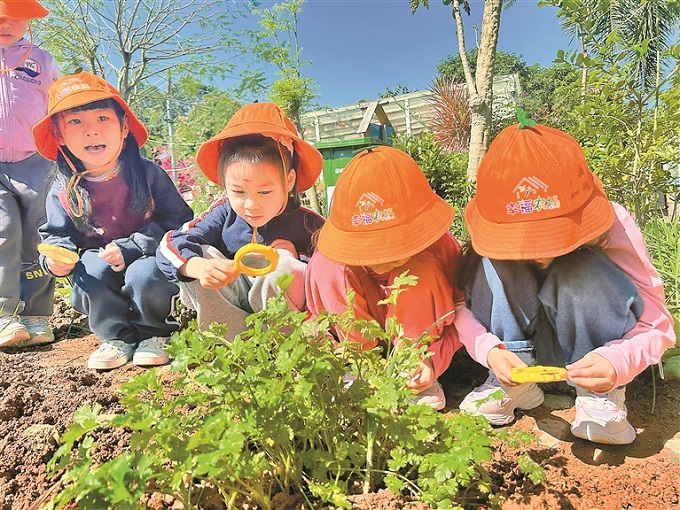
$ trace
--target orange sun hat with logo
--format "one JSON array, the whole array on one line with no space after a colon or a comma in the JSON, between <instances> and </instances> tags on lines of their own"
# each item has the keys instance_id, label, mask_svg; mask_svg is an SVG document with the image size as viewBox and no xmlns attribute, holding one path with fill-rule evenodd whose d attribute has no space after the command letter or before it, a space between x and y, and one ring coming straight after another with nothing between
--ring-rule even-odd
<instances>
[{"instance_id":1,"label":"orange sun hat with logo","mask_svg":"<svg viewBox=\"0 0 680 510\"><path fill-rule=\"evenodd\" d=\"M418 164L407 153L385 145L365 150L354 156L339 176L334 192L329 216L319 234L318 248L326 258L348 265L365 266L381 264L412 256L427 248L448 231L454 219L454 211L451 205L434 193Z\"/></svg>"},{"instance_id":2,"label":"orange sun hat with logo","mask_svg":"<svg viewBox=\"0 0 680 510\"><path fill-rule=\"evenodd\" d=\"M244 106L236 112L223 129L215 136L201 145L197 153L197 164L206 177L215 183L220 184L218 164L221 148L224 143L237 137L258 134L271 138L285 146L297 155L296 169L298 190L304 191L312 187L318 178L323 168L323 157L318 150L298 136L297 130L294 124L275 103L253 103Z\"/></svg>"},{"instance_id":3,"label":"orange sun hat with logo","mask_svg":"<svg viewBox=\"0 0 680 510\"><path fill-rule=\"evenodd\" d=\"M50 12L36 0L0 0L0 18L8 18L25 20L35 18L43 18Z\"/></svg>"},{"instance_id":4,"label":"orange sun hat with logo","mask_svg":"<svg viewBox=\"0 0 680 510\"><path fill-rule=\"evenodd\" d=\"M478 169L476 193L465 209L464 216L474 250L481 256L499 260L532 260L557 257L570 252L603 234L613 225L614 210L602 187L600 180L589 170L583 150L575 139L562 131L537 124L530 120L505 128L491 144Z\"/></svg>"},{"instance_id":5,"label":"orange sun hat with logo","mask_svg":"<svg viewBox=\"0 0 680 510\"><path fill-rule=\"evenodd\" d=\"M32 129L33 138L38 152L48 160L56 160L60 145L53 130L52 116L60 112L101 100L108 99L114 99L123 109L128 119L128 127L134 135L139 148L145 143L148 137L147 130L134 114L120 93L104 79L89 72L83 71L79 73L64 76L53 83L48 90L48 114L35 124Z\"/></svg>"}]
</instances>

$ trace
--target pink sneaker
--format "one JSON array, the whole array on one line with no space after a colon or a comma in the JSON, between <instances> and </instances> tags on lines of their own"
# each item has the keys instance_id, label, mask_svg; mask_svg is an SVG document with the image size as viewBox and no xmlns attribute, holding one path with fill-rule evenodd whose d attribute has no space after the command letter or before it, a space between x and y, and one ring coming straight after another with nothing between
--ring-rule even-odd
<instances>
[{"instance_id":1,"label":"pink sneaker","mask_svg":"<svg viewBox=\"0 0 680 510\"><path fill-rule=\"evenodd\" d=\"M416 394L411 400L412 403L428 405L436 410L442 410L446 405L446 401L445 394L441 385L436 379L433 384L428 388Z\"/></svg>"}]
</instances>

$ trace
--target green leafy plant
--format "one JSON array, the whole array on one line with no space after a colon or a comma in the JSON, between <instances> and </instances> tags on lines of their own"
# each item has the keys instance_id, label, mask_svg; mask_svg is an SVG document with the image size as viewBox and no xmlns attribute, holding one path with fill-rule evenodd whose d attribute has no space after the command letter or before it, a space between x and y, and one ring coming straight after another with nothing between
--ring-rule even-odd
<instances>
[{"instance_id":1,"label":"green leafy plant","mask_svg":"<svg viewBox=\"0 0 680 510\"><path fill-rule=\"evenodd\" d=\"M474 186L467 178L468 155L465 153L445 151L432 133L424 132L412 138L397 136L393 145L409 154L418 164L427 178L433 190L453 206L456 211L452 232L458 239L463 240L468 237L463 220L462 211L473 194Z\"/></svg>"},{"instance_id":2,"label":"green leafy plant","mask_svg":"<svg viewBox=\"0 0 680 510\"><path fill-rule=\"evenodd\" d=\"M208 508L216 497L228 508L238 508L247 503L268 510L276 493L303 494L311 508L313 499L344 508L351 507L345 496L359 489L366 492L382 487L425 501L434 508L458 508L465 504L464 488L475 487L485 494L490 490L489 474L480 463L491 459L491 444L497 436L525 441L526 436L495 432L484 418L461 414L447 416L425 405L410 404L414 392L405 387L404 380L423 358L425 347L406 338L400 325L391 320L384 332L375 322L356 319L350 311L339 317L325 313L312 322L305 321L305 314L291 311L282 293L269 301L267 308L248 317L248 329L229 344L223 340L223 326L213 325L211 332L201 333L190 327L173 336L171 344L172 373L164 375L153 368L121 386L124 414L104 418L98 406L79 409L49 467L60 476L63 488L51 504L57 509L76 501L79 508L137 508L141 496L154 492L170 495L188 508ZM131 433L128 451L100 465L93 461L94 438L105 427L123 428ZM377 338L385 345L386 355L378 348L366 351L327 341L329 328L337 324L345 331L359 329L366 338ZM397 281L388 300L396 300L402 286L415 283L414 277L404 276ZM541 470L531 459L523 459L523 469L533 477ZM393 349L391 339L404 345ZM168 390L168 376L174 381Z\"/></svg>"},{"instance_id":3,"label":"green leafy plant","mask_svg":"<svg viewBox=\"0 0 680 510\"><path fill-rule=\"evenodd\" d=\"M664 283L664 288L666 295L666 304L674 319L676 335L680 339L680 224L676 221L667 221L662 218L654 218L647 223L642 232L652 260ZM668 350L663 356L664 371L667 377L680 378L680 343L676 343L676 347Z\"/></svg>"}]
</instances>

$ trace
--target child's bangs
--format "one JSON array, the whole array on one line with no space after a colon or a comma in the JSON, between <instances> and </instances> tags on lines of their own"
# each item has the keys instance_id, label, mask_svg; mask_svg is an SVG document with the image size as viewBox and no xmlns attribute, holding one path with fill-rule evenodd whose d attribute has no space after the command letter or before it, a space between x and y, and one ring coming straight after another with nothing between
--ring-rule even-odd
<instances>
[{"instance_id":1,"label":"child's bangs","mask_svg":"<svg viewBox=\"0 0 680 510\"><path fill-rule=\"evenodd\" d=\"M78 112L81 111L89 111L93 110L110 108L114 110L119 118L121 119L125 116L125 112L122 106L118 102L113 99L102 99L74 107L66 111Z\"/></svg>"},{"instance_id":2,"label":"child's bangs","mask_svg":"<svg viewBox=\"0 0 680 510\"><path fill-rule=\"evenodd\" d=\"M272 162L273 164L263 164L262 160L254 163L258 166L241 165L237 164L231 166L227 171L227 179L251 180L255 173L274 183L278 184L282 182L281 179L282 172L280 162L277 166L276 162Z\"/></svg>"}]
</instances>

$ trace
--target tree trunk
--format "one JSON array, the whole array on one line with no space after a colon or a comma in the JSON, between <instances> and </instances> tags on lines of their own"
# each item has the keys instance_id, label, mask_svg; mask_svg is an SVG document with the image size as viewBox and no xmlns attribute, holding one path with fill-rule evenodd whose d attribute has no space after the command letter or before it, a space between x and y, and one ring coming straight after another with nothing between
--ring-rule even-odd
<instances>
[{"instance_id":1,"label":"tree trunk","mask_svg":"<svg viewBox=\"0 0 680 510\"><path fill-rule=\"evenodd\" d=\"M460 13L460 1L457 1L454 10L458 35L459 48L469 94L469 102L471 114L471 133L467 176L470 181L476 181L478 167L489 146L492 120L493 80L493 72L503 0L485 0L482 22L481 35L479 43L477 65L474 83L465 54L462 19Z\"/></svg>"}]
</instances>

